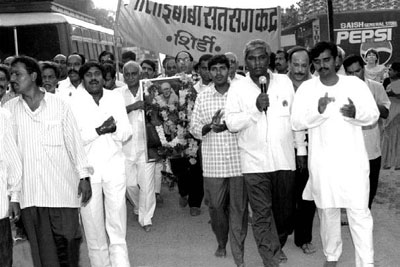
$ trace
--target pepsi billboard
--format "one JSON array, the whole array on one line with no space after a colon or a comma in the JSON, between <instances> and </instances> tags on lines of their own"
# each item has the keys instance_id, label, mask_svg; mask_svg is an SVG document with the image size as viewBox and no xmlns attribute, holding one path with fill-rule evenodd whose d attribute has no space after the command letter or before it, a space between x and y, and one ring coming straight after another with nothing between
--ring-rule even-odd
<instances>
[{"instance_id":1,"label":"pepsi billboard","mask_svg":"<svg viewBox=\"0 0 400 267\"><path fill-rule=\"evenodd\" d=\"M400 22L400 11L396 10L383 10L379 11L372 11L341 13L334 14L334 31L336 44L345 49L346 55L353 54L359 54L364 58L366 51L372 48L378 51L380 60L379 64L385 64L400 60L400 30L399 26Z\"/></svg>"}]
</instances>

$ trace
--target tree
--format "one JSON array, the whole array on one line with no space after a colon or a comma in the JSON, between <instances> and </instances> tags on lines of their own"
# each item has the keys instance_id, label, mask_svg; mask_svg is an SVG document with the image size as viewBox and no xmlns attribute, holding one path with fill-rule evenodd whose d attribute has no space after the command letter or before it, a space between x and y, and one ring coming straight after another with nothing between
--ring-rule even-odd
<instances>
[{"instance_id":1,"label":"tree","mask_svg":"<svg viewBox=\"0 0 400 267\"><path fill-rule=\"evenodd\" d=\"M281 13L281 21L282 29L292 26L296 25L301 22L302 22L301 17L299 13L299 8L295 7L295 5L291 5L290 7L285 9L285 11Z\"/></svg>"}]
</instances>

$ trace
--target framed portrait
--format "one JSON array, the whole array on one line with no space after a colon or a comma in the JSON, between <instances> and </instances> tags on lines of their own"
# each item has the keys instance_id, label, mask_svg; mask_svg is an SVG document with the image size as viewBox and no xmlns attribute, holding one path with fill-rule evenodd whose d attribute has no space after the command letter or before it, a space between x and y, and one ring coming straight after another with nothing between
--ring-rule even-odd
<instances>
[{"instance_id":1,"label":"framed portrait","mask_svg":"<svg viewBox=\"0 0 400 267\"><path fill-rule=\"evenodd\" d=\"M140 80L140 87L145 105L145 110L143 113L144 118L143 118L145 133L146 147L145 152L147 162L156 162L167 156L170 145L172 149L171 142L176 136L178 131L177 128L180 120L179 117L179 97L183 84L180 77L176 76L177 77L168 77Z\"/></svg>"}]
</instances>

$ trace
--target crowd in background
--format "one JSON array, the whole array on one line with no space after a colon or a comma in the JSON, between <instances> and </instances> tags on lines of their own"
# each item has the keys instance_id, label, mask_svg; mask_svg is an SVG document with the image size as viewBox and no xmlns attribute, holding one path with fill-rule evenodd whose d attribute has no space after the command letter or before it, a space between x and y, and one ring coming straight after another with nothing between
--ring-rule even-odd
<instances>
[{"instance_id":1,"label":"crowd in background","mask_svg":"<svg viewBox=\"0 0 400 267\"><path fill-rule=\"evenodd\" d=\"M52 61L40 61L24 56L9 56L0 63L0 143L1 212L0 229L0 249L5 257L1 266L12 266L12 245L10 219L16 228L15 240L29 239L34 266L78 266L83 226L91 266L130 266L126 238L127 213L126 198L134 207L135 217L144 231L149 232L153 226L152 220L157 206L163 205L162 182L167 180L170 186L178 185L180 207L189 206L190 215L199 216L203 202L208 207L212 229L217 241L216 257L225 257L228 239L236 266L245 266L244 251L249 219L264 266L278 266L288 259L283 249L289 236L294 232L294 242L306 255L322 250L327 259L323 266L336 266L341 253L340 226L349 225L355 246L356 266L373 266L372 217L370 211L377 188L380 168L400 170L400 62L394 62L388 67L380 65L378 53L371 48L364 57L345 54L344 50L331 43L321 41L310 50L303 47L273 52L264 40L251 40L244 49L244 71L240 71L237 55L230 52L216 55L204 54L196 61L187 50L165 58L159 71L157 62L146 59L137 63L135 52L123 52L121 65L116 68L114 55L107 51L102 52L97 60L86 60L82 54L56 55ZM312 226L316 209L321 223L322 248L316 248L312 242ZM346 208L347 217L339 211Z\"/></svg>"}]
</instances>

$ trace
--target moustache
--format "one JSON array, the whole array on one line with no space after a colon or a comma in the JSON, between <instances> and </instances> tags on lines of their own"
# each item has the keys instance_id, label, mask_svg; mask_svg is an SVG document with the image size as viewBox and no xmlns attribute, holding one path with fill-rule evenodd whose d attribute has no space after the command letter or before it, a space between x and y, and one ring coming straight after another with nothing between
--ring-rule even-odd
<instances>
[{"instance_id":1,"label":"moustache","mask_svg":"<svg viewBox=\"0 0 400 267\"><path fill-rule=\"evenodd\" d=\"M98 84L100 83L96 80L92 80L88 83L91 84Z\"/></svg>"},{"instance_id":2,"label":"moustache","mask_svg":"<svg viewBox=\"0 0 400 267\"><path fill-rule=\"evenodd\" d=\"M68 70L68 75L72 74L73 73L77 74L78 76L79 74L79 72L73 69L69 69L71 70Z\"/></svg>"},{"instance_id":3,"label":"moustache","mask_svg":"<svg viewBox=\"0 0 400 267\"><path fill-rule=\"evenodd\" d=\"M305 75L305 73L297 72L293 74L297 75Z\"/></svg>"},{"instance_id":4,"label":"moustache","mask_svg":"<svg viewBox=\"0 0 400 267\"><path fill-rule=\"evenodd\" d=\"M330 70L327 68L320 67L322 68L318 69L318 73L319 72L323 70Z\"/></svg>"}]
</instances>

